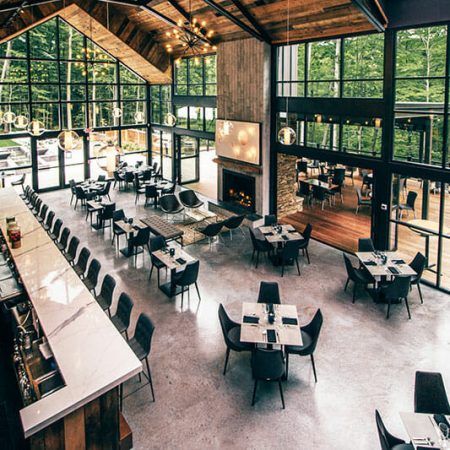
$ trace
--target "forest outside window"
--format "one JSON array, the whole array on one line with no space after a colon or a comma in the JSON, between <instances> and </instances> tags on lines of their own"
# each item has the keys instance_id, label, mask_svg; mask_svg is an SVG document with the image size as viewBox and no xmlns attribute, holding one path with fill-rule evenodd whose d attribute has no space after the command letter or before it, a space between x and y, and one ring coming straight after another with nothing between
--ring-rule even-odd
<instances>
[{"instance_id":1,"label":"forest outside window","mask_svg":"<svg viewBox=\"0 0 450 450\"><path fill-rule=\"evenodd\" d=\"M205 56L184 58L177 62L174 67L175 79L175 95L194 96L212 96L216 95L216 55L209 55Z\"/></svg>"}]
</instances>

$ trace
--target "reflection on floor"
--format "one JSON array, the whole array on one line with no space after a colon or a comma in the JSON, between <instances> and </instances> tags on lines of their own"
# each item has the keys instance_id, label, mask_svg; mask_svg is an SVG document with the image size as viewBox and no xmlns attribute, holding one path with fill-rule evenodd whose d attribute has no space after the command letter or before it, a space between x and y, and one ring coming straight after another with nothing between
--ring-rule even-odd
<instances>
[{"instance_id":1,"label":"reflection on floor","mask_svg":"<svg viewBox=\"0 0 450 450\"><path fill-rule=\"evenodd\" d=\"M354 178L354 186L350 179L346 179L343 189L343 203L337 195L336 203L331 206L327 203L322 211L320 203L309 205L304 205L303 211L290 215L283 219L283 222L291 224L301 232L309 222L313 227L313 231L312 236L319 241L348 252L356 252L358 239L362 237L370 237L371 221L371 208L367 207L360 208L357 216L355 213L357 205L357 196L354 188L357 186L361 188L362 184L361 177L355 173Z\"/></svg>"},{"instance_id":2,"label":"reflection on floor","mask_svg":"<svg viewBox=\"0 0 450 450\"><path fill-rule=\"evenodd\" d=\"M190 183L185 185L186 188L192 189L209 198L213 199L217 199L217 164L212 161L216 156L215 150L213 149L208 151L200 151L200 180L195 183Z\"/></svg>"}]
</instances>

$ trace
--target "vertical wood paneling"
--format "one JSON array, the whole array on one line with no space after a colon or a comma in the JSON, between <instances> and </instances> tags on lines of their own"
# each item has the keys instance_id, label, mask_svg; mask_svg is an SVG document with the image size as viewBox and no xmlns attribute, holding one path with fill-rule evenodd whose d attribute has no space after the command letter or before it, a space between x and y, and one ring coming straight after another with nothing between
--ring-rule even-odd
<instances>
[{"instance_id":1,"label":"vertical wood paneling","mask_svg":"<svg viewBox=\"0 0 450 450\"><path fill-rule=\"evenodd\" d=\"M59 450L64 449L64 421L65 420L61 419L45 429L45 450Z\"/></svg>"},{"instance_id":2,"label":"vertical wood paneling","mask_svg":"<svg viewBox=\"0 0 450 450\"><path fill-rule=\"evenodd\" d=\"M100 400L101 410L102 445L104 450L115 450L119 448L119 415L118 392L116 388L103 395Z\"/></svg>"},{"instance_id":3,"label":"vertical wood paneling","mask_svg":"<svg viewBox=\"0 0 450 450\"><path fill-rule=\"evenodd\" d=\"M65 435L65 450L86 450L85 439L85 427L84 408L79 408L79 409L65 417L64 423Z\"/></svg>"},{"instance_id":4,"label":"vertical wood paneling","mask_svg":"<svg viewBox=\"0 0 450 450\"><path fill-rule=\"evenodd\" d=\"M85 425L86 447L87 450L102 450L102 439L101 432L102 434L101 423L101 410L100 399L98 398L89 403L84 407Z\"/></svg>"}]
</instances>

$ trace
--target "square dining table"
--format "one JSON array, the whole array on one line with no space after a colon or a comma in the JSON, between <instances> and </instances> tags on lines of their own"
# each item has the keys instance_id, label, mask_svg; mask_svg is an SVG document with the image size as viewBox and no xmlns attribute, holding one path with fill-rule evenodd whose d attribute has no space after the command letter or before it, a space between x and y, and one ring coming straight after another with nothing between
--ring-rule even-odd
<instances>
[{"instance_id":1,"label":"square dining table","mask_svg":"<svg viewBox=\"0 0 450 450\"><path fill-rule=\"evenodd\" d=\"M279 243L283 244L290 240L298 240L302 239L302 235L298 232L295 229L292 225L286 224L288 225L281 225L281 232L279 233L271 226L263 226L259 228L265 239L270 243L274 245L278 245Z\"/></svg>"},{"instance_id":2,"label":"square dining table","mask_svg":"<svg viewBox=\"0 0 450 450\"><path fill-rule=\"evenodd\" d=\"M242 308L242 315L240 340L243 342L259 344L273 344L302 346L303 342L298 321L297 307L294 305L281 305L275 304L273 305L275 316L274 324L269 323L267 308L268 305L264 303L256 303L244 302ZM267 330L275 330L276 342L268 342ZM258 323L247 323L250 317L252 321ZM285 321L290 323L283 323Z\"/></svg>"},{"instance_id":3,"label":"square dining table","mask_svg":"<svg viewBox=\"0 0 450 450\"><path fill-rule=\"evenodd\" d=\"M148 228L148 226L144 223L139 220L134 220L133 223L125 222L123 219L118 221L114 222L114 226L116 226L126 233L127 240L128 246L120 249L120 253L124 255L125 257L129 257L135 254L134 250L131 244L131 237L133 237L135 233L142 229ZM135 249L138 255L144 251L140 248Z\"/></svg>"}]
</instances>

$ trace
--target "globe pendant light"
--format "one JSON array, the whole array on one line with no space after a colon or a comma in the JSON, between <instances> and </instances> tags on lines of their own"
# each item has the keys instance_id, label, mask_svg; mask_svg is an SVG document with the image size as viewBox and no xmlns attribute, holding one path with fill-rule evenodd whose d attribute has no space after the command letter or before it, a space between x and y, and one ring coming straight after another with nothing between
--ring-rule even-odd
<instances>
[{"instance_id":1,"label":"globe pendant light","mask_svg":"<svg viewBox=\"0 0 450 450\"><path fill-rule=\"evenodd\" d=\"M137 111L134 115L135 122L138 124L140 124L144 123L145 119L145 117L144 112L140 111Z\"/></svg>"},{"instance_id":2,"label":"globe pendant light","mask_svg":"<svg viewBox=\"0 0 450 450\"><path fill-rule=\"evenodd\" d=\"M5 112L3 116L3 122L7 124L12 124L15 120L16 116L15 113L9 110L10 111Z\"/></svg>"},{"instance_id":3,"label":"globe pendant light","mask_svg":"<svg viewBox=\"0 0 450 450\"><path fill-rule=\"evenodd\" d=\"M20 116L16 116L14 123L15 127L20 129L24 129L27 128L29 121L27 117L23 115L18 115Z\"/></svg>"},{"instance_id":4,"label":"globe pendant light","mask_svg":"<svg viewBox=\"0 0 450 450\"><path fill-rule=\"evenodd\" d=\"M4 114L2 110L0 110L0 125L4 124L3 123L3 118Z\"/></svg>"},{"instance_id":5,"label":"globe pendant light","mask_svg":"<svg viewBox=\"0 0 450 450\"><path fill-rule=\"evenodd\" d=\"M171 113L167 113L165 117L165 125L172 127L173 127L176 125L177 119L175 115Z\"/></svg>"},{"instance_id":6,"label":"globe pendant light","mask_svg":"<svg viewBox=\"0 0 450 450\"><path fill-rule=\"evenodd\" d=\"M33 119L28 125L28 129L29 133L33 136L39 136L43 134L45 130L45 127L43 123L36 119Z\"/></svg>"},{"instance_id":7,"label":"globe pendant light","mask_svg":"<svg viewBox=\"0 0 450 450\"><path fill-rule=\"evenodd\" d=\"M75 131L71 130L64 130L59 134L57 139L58 141L58 147L62 150L68 152L81 149L81 139L79 135Z\"/></svg>"},{"instance_id":8,"label":"globe pendant light","mask_svg":"<svg viewBox=\"0 0 450 450\"><path fill-rule=\"evenodd\" d=\"M118 119L122 116L122 110L118 107L114 107L112 112L113 118Z\"/></svg>"},{"instance_id":9,"label":"globe pendant light","mask_svg":"<svg viewBox=\"0 0 450 450\"><path fill-rule=\"evenodd\" d=\"M289 127L289 97L286 97L286 122L285 126L280 129L278 133L278 140L281 144L286 145L291 145L295 143L296 139L296 133L293 128ZM289 0L287 0L287 46L289 46L290 38L290 4Z\"/></svg>"}]
</instances>

